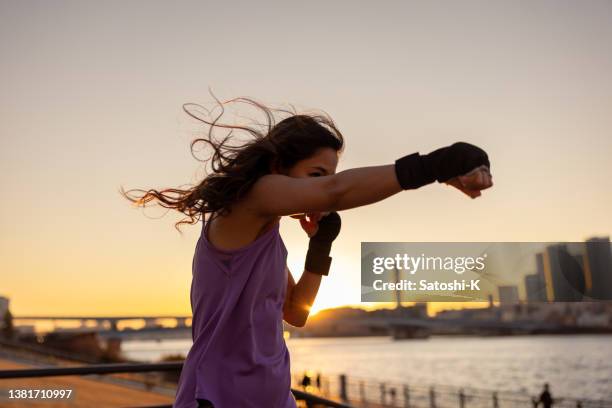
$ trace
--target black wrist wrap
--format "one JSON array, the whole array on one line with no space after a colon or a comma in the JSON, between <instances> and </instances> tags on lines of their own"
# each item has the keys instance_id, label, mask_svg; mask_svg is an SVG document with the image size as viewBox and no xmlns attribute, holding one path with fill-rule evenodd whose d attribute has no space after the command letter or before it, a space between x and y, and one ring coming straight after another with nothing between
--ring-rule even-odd
<instances>
[{"instance_id":1,"label":"black wrist wrap","mask_svg":"<svg viewBox=\"0 0 612 408\"><path fill-rule=\"evenodd\" d=\"M414 153L396 160L395 165L395 170L397 178L403 190L412 189L416 189L427 184L433 183L436 179L432 171L426 166L422 156L418 153Z\"/></svg>"},{"instance_id":2,"label":"black wrist wrap","mask_svg":"<svg viewBox=\"0 0 612 408\"><path fill-rule=\"evenodd\" d=\"M328 248L320 246L313 246L311 241L306 255L305 266L305 270L314 273L326 276L328 276L331 263L332 259L329 255L331 248L331 242Z\"/></svg>"},{"instance_id":3,"label":"black wrist wrap","mask_svg":"<svg viewBox=\"0 0 612 408\"><path fill-rule=\"evenodd\" d=\"M457 176L463 175L476 168L482 165L487 166L490 170L490 164L487 153L479 147L463 142L457 142L450 146L438 149L426 155L422 155L415 153L408 155L396 160L395 165L395 172L400 185L404 190L411 189L415 189L435 181L441 182L445 182Z\"/></svg>"},{"instance_id":4,"label":"black wrist wrap","mask_svg":"<svg viewBox=\"0 0 612 408\"><path fill-rule=\"evenodd\" d=\"M341 220L338 212L332 212L319 220L318 231L310 240L305 262L305 270L314 273L326 276L328 275L332 259L329 255L331 250L332 243L339 233L341 226Z\"/></svg>"}]
</instances>

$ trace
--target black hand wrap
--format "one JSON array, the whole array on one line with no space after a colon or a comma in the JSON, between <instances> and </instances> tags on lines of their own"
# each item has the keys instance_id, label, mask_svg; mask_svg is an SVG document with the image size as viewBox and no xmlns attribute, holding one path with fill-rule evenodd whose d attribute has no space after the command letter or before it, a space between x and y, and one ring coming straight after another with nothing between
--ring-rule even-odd
<instances>
[{"instance_id":1,"label":"black hand wrap","mask_svg":"<svg viewBox=\"0 0 612 408\"><path fill-rule=\"evenodd\" d=\"M490 164L487 153L478 147L465 142L457 142L450 146L439 149L423 156L418 153L414 153L403 157L395 161L395 169L398 181L404 190L411 189L415 189L435 181L441 182L445 182L454 177L466 174L477 167L484 165L490 168Z\"/></svg>"},{"instance_id":2,"label":"black hand wrap","mask_svg":"<svg viewBox=\"0 0 612 408\"><path fill-rule=\"evenodd\" d=\"M305 270L314 273L327 276L329 272L332 258L328 256L331 250L332 243L339 233L341 228L341 218L337 212L333 212L321 218L318 223L318 229L316 234L310 238L308 250L305 263Z\"/></svg>"}]
</instances>

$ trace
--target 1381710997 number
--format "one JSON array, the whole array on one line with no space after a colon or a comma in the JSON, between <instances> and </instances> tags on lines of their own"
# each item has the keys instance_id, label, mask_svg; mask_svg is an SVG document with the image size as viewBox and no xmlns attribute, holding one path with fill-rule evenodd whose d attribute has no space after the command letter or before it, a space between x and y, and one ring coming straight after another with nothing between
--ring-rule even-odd
<instances>
[{"instance_id":1,"label":"1381710997 number","mask_svg":"<svg viewBox=\"0 0 612 408\"><path fill-rule=\"evenodd\" d=\"M61 399L69 399L73 397L74 393L72 389L8 389L6 393L1 393L8 397L9 400L21 399L22 400L38 400Z\"/></svg>"}]
</instances>

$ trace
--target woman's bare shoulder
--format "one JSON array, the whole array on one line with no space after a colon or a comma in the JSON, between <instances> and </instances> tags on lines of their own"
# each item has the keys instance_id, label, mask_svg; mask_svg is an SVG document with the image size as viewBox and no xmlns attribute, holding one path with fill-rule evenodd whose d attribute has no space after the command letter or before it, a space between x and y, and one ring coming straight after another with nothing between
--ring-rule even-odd
<instances>
[{"instance_id":1,"label":"woman's bare shoulder","mask_svg":"<svg viewBox=\"0 0 612 408\"><path fill-rule=\"evenodd\" d=\"M235 203L228 214L216 216L210 222L208 234L208 239L216 246L223 249L234 249L247 245L253 241L273 227L275 222L279 221L280 217L265 217L259 216L248 210L248 206L242 203Z\"/></svg>"}]
</instances>

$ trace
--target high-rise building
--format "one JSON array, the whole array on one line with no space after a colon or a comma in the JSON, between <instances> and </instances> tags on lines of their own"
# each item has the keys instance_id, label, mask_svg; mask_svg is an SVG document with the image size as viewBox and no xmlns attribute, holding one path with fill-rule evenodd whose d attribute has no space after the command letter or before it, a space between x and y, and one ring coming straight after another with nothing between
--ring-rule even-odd
<instances>
[{"instance_id":1,"label":"high-rise building","mask_svg":"<svg viewBox=\"0 0 612 408\"><path fill-rule=\"evenodd\" d=\"M515 305L519 303L518 288L517 286L498 286L500 306L510 305Z\"/></svg>"},{"instance_id":2,"label":"high-rise building","mask_svg":"<svg viewBox=\"0 0 612 408\"><path fill-rule=\"evenodd\" d=\"M586 284L584 271L582 266L582 262L577 260L577 257L569 253L565 244L554 244L548 246L542 255L545 283L548 301L581 301L585 294Z\"/></svg>"},{"instance_id":3,"label":"high-rise building","mask_svg":"<svg viewBox=\"0 0 612 408\"><path fill-rule=\"evenodd\" d=\"M542 275L536 273L534 274L526 275L524 279L526 294L526 298L528 303L533 303L546 302L547 300L545 283Z\"/></svg>"},{"instance_id":4,"label":"high-rise building","mask_svg":"<svg viewBox=\"0 0 612 408\"><path fill-rule=\"evenodd\" d=\"M402 307L401 302L402 298L401 297L401 290L397 289L396 288L395 293L396 308L398 308L398 309ZM394 279L395 283L399 283L401 280L399 269L396 267L394 270Z\"/></svg>"},{"instance_id":5,"label":"high-rise building","mask_svg":"<svg viewBox=\"0 0 612 408\"><path fill-rule=\"evenodd\" d=\"M594 299L603 300L612 300L612 249L610 245L610 237L593 237L585 241L585 269L587 277L588 295Z\"/></svg>"},{"instance_id":6,"label":"high-rise building","mask_svg":"<svg viewBox=\"0 0 612 408\"><path fill-rule=\"evenodd\" d=\"M548 301L552 301L554 296L554 292L552 286L552 282L548 279L546 277L545 265L544 260L545 258L544 253L536 253L536 274L540 282L544 287L543 300Z\"/></svg>"}]
</instances>

